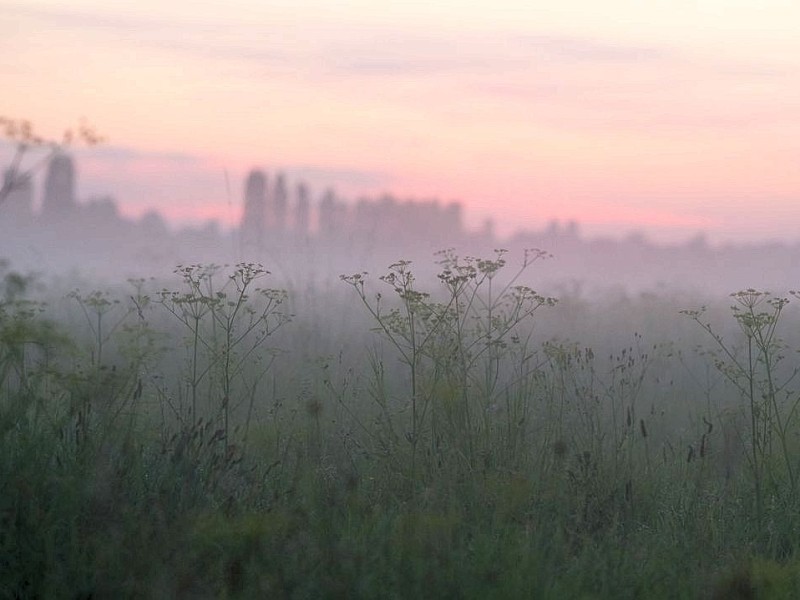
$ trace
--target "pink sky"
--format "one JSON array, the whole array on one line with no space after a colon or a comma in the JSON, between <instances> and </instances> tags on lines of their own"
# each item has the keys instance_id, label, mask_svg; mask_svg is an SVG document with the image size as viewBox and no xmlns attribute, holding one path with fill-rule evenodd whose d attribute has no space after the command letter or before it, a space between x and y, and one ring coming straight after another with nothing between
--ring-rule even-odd
<instances>
[{"instance_id":1,"label":"pink sky","mask_svg":"<svg viewBox=\"0 0 800 600\"><path fill-rule=\"evenodd\" d=\"M800 239L800 4L792 0L681 0L441 1L422 6L378 1L260 0L114 3L96 0L0 2L0 73L4 89L0 115L31 119L42 133L55 135L85 116L110 140L105 146L79 152L80 194L113 193L127 215L154 208L178 222L209 218L235 222L240 210L242 179L252 165L304 177L318 194L328 184L347 197L388 191L398 195L462 200L470 225L492 216L502 234L518 228L542 229L550 219L577 219L587 235L621 235L638 228L661 240L682 240L704 229L712 240Z\"/></svg>"}]
</instances>

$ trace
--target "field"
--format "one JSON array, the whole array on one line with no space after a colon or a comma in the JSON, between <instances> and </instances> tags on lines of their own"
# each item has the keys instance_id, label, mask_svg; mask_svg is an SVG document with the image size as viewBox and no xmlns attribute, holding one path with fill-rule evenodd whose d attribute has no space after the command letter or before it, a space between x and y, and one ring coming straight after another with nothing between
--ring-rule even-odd
<instances>
[{"instance_id":1,"label":"field","mask_svg":"<svg viewBox=\"0 0 800 600\"><path fill-rule=\"evenodd\" d=\"M589 297L575 290L549 296L534 291L540 253L465 258L448 251L435 256L437 277L415 277L417 265L398 261L381 274L353 274L286 286L257 264L180 266L169 281L136 280L95 291L90 282L39 280L3 267L0 279L0 598L800 598L800 467L797 299L748 290L725 297L700 298L680 291Z\"/></svg>"}]
</instances>

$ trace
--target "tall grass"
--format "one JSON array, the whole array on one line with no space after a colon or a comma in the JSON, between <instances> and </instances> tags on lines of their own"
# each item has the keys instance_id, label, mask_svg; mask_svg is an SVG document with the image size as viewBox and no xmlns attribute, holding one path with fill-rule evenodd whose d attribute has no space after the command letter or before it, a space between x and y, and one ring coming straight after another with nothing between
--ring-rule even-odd
<instances>
[{"instance_id":1,"label":"tall grass","mask_svg":"<svg viewBox=\"0 0 800 600\"><path fill-rule=\"evenodd\" d=\"M309 298L261 285L272 277L259 265L180 267L170 282L133 281L121 289L57 294L3 266L0 295L0 598L523 597L548 598L735 597L796 597L798 590L797 399L792 304L755 291L737 294L728 317L719 305L680 317L681 306L660 297L618 298L609 306L572 296L557 301L528 287L544 254L535 251L516 259L499 251L489 259L463 258L448 250L438 256L438 278L418 281L412 264L401 260L375 279L364 273L344 277L340 289Z\"/></svg>"}]
</instances>

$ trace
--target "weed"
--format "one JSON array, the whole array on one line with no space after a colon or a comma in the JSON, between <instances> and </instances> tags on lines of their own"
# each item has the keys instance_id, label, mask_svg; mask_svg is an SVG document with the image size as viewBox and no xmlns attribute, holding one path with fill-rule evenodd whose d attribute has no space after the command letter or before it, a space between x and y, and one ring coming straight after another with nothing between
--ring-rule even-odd
<instances>
[{"instance_id":1,"label":"weed","mask_svg":"<svg viewBox=\"0 0 800 600\"><path fill-rule=\"evenodd\" d=\"M514 270L502 250L489 259L461 258L451 250L439 255L439 278L419 281L408 262L397 262L375 282L363 273L344 278L341 294L357 300L356 320L333 318L348 313L331 288L319 293L320 314L289 316L286 292L257 287L268 274L258 265L178 267L178 281L166 284L137 280L123 291L57 293L45 304L37 280L2 268L0 283L0 598L85 597L609 597L795 597L798 587L797 398L791 349L791 306L754 290L737 294L727 330L699 311L688 313L715 345L694 356L671 343L646 344L649 329L630 335L629 322L652 308L651 299L627 300L614 338L589 345L569 340L606 313L573 301L563 322L554 300L521 285L540 253L528 254ZM730 468L732 446L746 451L747 470ZM53 320L62 302L79 318ZM549 323L558 337L542 335Z\"/></svg>"},{"instance_id":2,"label":"weed","mask_svg":"<svg viewBox=\"0 0 800 600\"><path fill-rule=\"evenodd\" d=\"M461 259L452 250L441 253L439 280L442 286L437 301L431 293L419 290L408 260L390 265L388 273L380 277L380 281L392 288L398 304L387 307L382 294L368 295L365 287L366 273L340 277L355 290L380 332L392 345L407 368L409 380L408 401L410 416L404 436L411 448L409 479L415 481L420 447L426 447L430 456L442 461L444 449L450 447L470 471L488 458L493 415L505 400L507 409L515 387L532 374L527 373L519 380L501 386L507 359L517 355L524 362L528 360L527 347L530 333L523 330L538 309L555 304L555 299L542 296L526 286L516 285L516 281L537 260L545 256L539 251L526 252L522 263L507 281L498 284L498 276L506 264L505 251L499 249L492 260L472 258ZM383 415L388 415L385 402L379 398Z\"/></svg>"},{"instance_id":3,"label":"weed","mask_svg":"<svg viewBox=\"0 0 800 600\"><path fill-rule=\"evenodd\" d=\"M748 460L755 490L756 514L761 518L764 512L765 484L769 485L769 493L776 492L784 475L788 481L788 492L793 495L797 489L797 464L789 445L789 432L796 418L800 395L789 387L800 369L791 366L787 373L780 370L788 346L775 334L788 299L771 297L768 292L747 289L730 295L734 300L731 312L744 338L744 347L736 347L724 339L704 317L704 309L683 312L698 324L716 343L717 349L710 354L717 369L735 386L746 401L749 420L749 449ZM775 459L781 458L782 468L778 472Z\"/></svg>"}]
</instances>

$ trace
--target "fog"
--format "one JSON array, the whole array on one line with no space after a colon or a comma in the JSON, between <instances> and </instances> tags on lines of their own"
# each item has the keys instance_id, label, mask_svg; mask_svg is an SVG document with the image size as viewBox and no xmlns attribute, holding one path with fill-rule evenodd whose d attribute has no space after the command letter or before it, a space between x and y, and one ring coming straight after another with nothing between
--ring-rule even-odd
<instances>
[{"instance_id":1,"label":"fog","mask_svg":"<svg viewBox=\"0 0 800 600\"><path fill-rule=\"evenodd\" d=\"M738 343L742 334L730 313L732 293L753 287L783 297L800 282L800 247L777 244L711 246L701 234L686 244L666 246L653 243L643 234L622 234L617 238L586 238L577 223L553 223L542 231L524 229L504 239L494 234L491 221L478 230L468 229L462 205L433 199L341 198L334 189L313 190L301 181L291 181L281 173L255 169L239 184L240 226L229 231L212 221L201 227L177 229L154 211L135 221L122 216L113 197L77 198L78 172L71 156L58 153L38 180L17 178L0 209L0 256L5 262L4 273L21 273L37 283L40 297L49 303L48 314L74 331L86 331L84 316L70 295L101 291L125 304L135 292L155 298L164 290L180 290L184 283L177 267L191 265L214 265L215 286L223 286L238 263L256 263L269 272L258 285L287 291L286 308L293 321L275 345L291 351L281 371L297 370L293 382L301 382L306 366L332 356L360 370L380 337L373 334L375 322L343 277L360 273L369 302L381 294L389 304L399 297L383 279L401 260L414 278L413 289L431 294L431 299L447 301L447 288L439 276L454 264L476 266L479 259L503 261L493 282L496 293L521 284L559 302L538 312L533 326L534 341L573 344L611 354L625 348L665 345L658 353L671 356L663 381L692 380L687 397L696 397L704 363L693 351L711 341L703 330L682 312L706 306L715 330ZM675 362L682 352L692 356L685 365Z\"/></svg>"},{"instance_id":2,"label":"fog","mask_svg":"<svg viewBox=\"0 0 800 600\"><path fill-rule=\"evenodd\" d=\"M509 266L520 260L525 249L541 249L548 255L524 273L524 284L550 295L568 294L588 300L609 295L652 293L689 294L712 298L747 288L765 289L783 294L800 280L800 244L788 245L778 243L710 245L701 233L685 244L663 245L651 242L643 232L620 232L619 237L591 238L582 235L579 222L554 222L542 230L531 230L522 222L517 233L503 237L495 235L491 220L478 230L467 228L463 205L454 201L396 198L388 194L370 198L341 198L334 189L313 190L301 181L289 181L282 173L253 170L237 187L241 217L239 227L229 230L212 221L200 227L175 229L155 210L136 220L123 217L113 196L77 198L79 168L67 153L57 154L38 179L6 173L6 181L13 180L8 196L0 205L0 255L18 271L52 277L112 283L124 282L128 278L169 276L177 264L233 264L241 262L261 263L272 273L275 284L295 290L334 286L340 275L365 271L379 276L396 260L412 260L415 276L422 281L438 272L436 252L451 248L460 256L491 257L495 249L506 249Z\"/></svg>"},{"instance_id":3,"label":"fog","mask_svg":"<svg viewBox=\"0 0 800 600\"><path fill-rule=\"evenodd\" d=\"M669 539L664 571L675 573L676 536L694 534L682 518L674 524L663 515L692 510L701 524L719 521L719 506L734 507L730 523L766 520L777 533L797 529L781 525L788 512L780 502L761 507L759 472L750 467L754 452L765 465L788 464L795 447L762 444L761 430L788 439L797 415L796 364L790 358L800 347L799 304L789 292L796 278L796 246L711 247L701 237L681 246L657 246L639 234L604 240L583 238L576 223L497 238L490 223L476 232L464 226L461 205L430 200L344 199L333 190L314 191L277 173L253 171L241 185L241 225L230 232L216 224L176 230L155 212L135 221L121 216L112 198L77 199L74 166L66 155L56 156L38 188L27 178L12 186L0 211L0 372L5 397L5 480L17 483L32 465L47 465L25 480L85 490L87 501L61 502L64 492L52 493L57 511L86 510L82 519L104 535L107 518L128 518L137 533L165 505L173 511L133 555L170 565L156 553L176 534L162 524L241 508L263 519L303 505L306 488L318 504L296 518L301 534L349 485L347 524L418 502L428 515L434 493L447 505L488 506L491 545L506 548L497 531L521 532L533 513L539 521L529 531L545 540L548 556L559 535L543 528L554 522L594 549L601 542L628 549L629 538L606 539L619 519L648 534L630 572L638 572L644 553L659 554L652 540ZM521 493L520 509L498 528L499 510L483 494L494 478L522 477L540 486ZM152 486L159 499L133 514L128 507L141 496L138 485ZM308 554L289 542L280 552L252 550L257 560ZM21 540L54 527L31 517L19 528ZM72 454L90 461L66 479L61 457ZM789 304L755 291L731 297L731 292L752 286L789 296ZM16 460L18 447L51 453L46 460ZM567 511L550 513L535 504L549 493ZM13 506L37 506L12 484ZM245 533L223 520L218 528L238 541ZM153 596L150 579L127 576L127 564L119 570ZM186 557L205 542L191 541L176 561L194 565ZM104 572L98 579L112 591L122 586ZM541 569L560 578L562 558ZM142 461L141 471L125 467L132 452ZM726 557L732 545L723 535L716 551ZM258 529L254 539L272 540L274 529ZM113 553L136 547L122 536ZM793 479L784 493L794 501L798 492ZM220 544L209 542L209 556L220 556ZM330 564L342 565L338 541ZM42 437L30 436L25 427L43 430ZM56 517L58 523L78 522L78 517Z\"/></svg>"}]
</instances>

